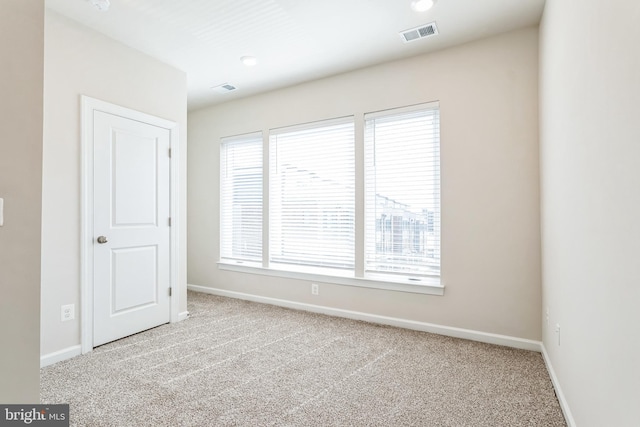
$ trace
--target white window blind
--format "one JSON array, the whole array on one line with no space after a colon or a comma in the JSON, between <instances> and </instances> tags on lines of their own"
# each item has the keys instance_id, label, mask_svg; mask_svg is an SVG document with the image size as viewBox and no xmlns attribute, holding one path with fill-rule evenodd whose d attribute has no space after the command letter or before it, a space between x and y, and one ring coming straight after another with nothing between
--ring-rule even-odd
<instances>
[{"instance_id":1,"label":"white window blind","mask_svg":"<svg viewBox=\"0 0 640 427\"><path fill-rule=\"evenodd\" d=\"M223 138L221 145L221 258L262 262L263 183L263 141L261 132L237 137Z\"/></svg>"},{"instance_id":2,"label":"white window blind","mask_svg":"<svg viewBox=\"0 0 640 427\"><path fill-rule=\"evenodd\" d=\"M272 130L270 134L269 237L270 262L289 265L354 269L354 194L355 172L354 143L354 122L352 118L319 122L307 125Z\"/></svg>"},{"instance_id":3,"label":"white window blind","mask_svg":"<svg viewBox=\"0 0 640 427\"><path fill-rule=\"evenodd\" d=\"M439 109L436 103L369 114L365 115L365 271L413 275L440 275L440 154Z\"/></svg>"}]
</instances>

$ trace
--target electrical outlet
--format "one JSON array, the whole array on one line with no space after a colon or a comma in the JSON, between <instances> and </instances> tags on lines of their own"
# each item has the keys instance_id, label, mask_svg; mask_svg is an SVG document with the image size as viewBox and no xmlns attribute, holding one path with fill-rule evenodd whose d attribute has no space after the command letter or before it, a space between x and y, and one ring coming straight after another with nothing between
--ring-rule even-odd
<instances>
[{"instance_id":1,"label":"electrical outlet","mask_svg":"<svg viewBox=\"0 0 640 427\"><path fill-rule=\"evenodd\" d=\"M69 321L74 319L75 315L74 304L70 304L66 305L62 305L61 308L61 321Z\"/></svg>"},{"instance_id":2,"label":"electrical outlet","mask_svg":"<svg viewBox=\"0 0 640 427\"><path fill-rule=\"evenodd\" d=\"M560 346L561 340L560 341L561 333L560 325L558 322L555 326L555 332L557 335L557 340L558 346Z\"/></svg>"},{"instance_id":3,"label":"electrical outlet","mask_svg":"<svg viewBox=\"0 0 640 427\"><path fill-rule=\"evenodd\" d=\"M311 286L311 291L312 295L319 295L319 285L315 283L312 283Z\"/></svg>"},{"instance_id":4,"label":"electrical outlet","mask_svg":"<svg viewBox=\"0 0 640 427\"><path fill-rule=\"evenodd\" d=\"M549 326L550 320L550 311L548 306L546 309L546 325Z\"/></svg>"}]
</instances>

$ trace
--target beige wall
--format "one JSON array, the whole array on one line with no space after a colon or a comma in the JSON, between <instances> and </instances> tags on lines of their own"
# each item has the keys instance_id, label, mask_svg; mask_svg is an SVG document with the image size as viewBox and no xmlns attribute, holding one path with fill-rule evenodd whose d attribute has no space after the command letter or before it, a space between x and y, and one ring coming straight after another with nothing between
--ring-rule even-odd
<instances>
[{"instance_id":1,"label":"beige wall","mask_svg":"<svg viewBox=\"0 0 640 427\"><path fill-rule=\"evenodd\" d=\"M0 91L2 98L0 105L0 127L3 133L0 143L0 198L4 198L4 226L0 227L0 346L0 403L39 403L40 276L42 172L42 148L44 17L44 1L4 0L0 17L0 53L3 59L0 69Z\"/></svg>"},{"instance_id":2,"label":"beige wall","mask_svg":"<svg viewBox=\"0 0 640 427\"><path fill-rule=\"evenodd\" d=\"M549 308L550 318L549 325L543 319L543 342L569 408L577 426L637 426L640 419L640 272L638 265L640 254L640 47L640 5L635 1L615 0L604 3L593 0L547 0L540 36L541 80L541 155L543 279L543 313ZM561 327L560 346L553 328L557 322Z\"/></svg>"},{"instance_id":3,"label":"beige wall","mask_svg":"<svg viewBox=\"0 0 640 427\"><path fill-rule=\"evenodd\" d=\"M530 28L431 54L381 65L189 113L189 283L258 295L536 340L540 340L540 279L537 73L538 69L537 28ZM442 148L442 279L446 287L445 296L431 296L338 285L323 284L318 297L310 296L309 282L218 270L215 263L219 258L219 142L221 137L299 123L408 105L435 100L440 100Z\"/></svg>"},{"instance_id":4,"label":"beige wall","mask_svg":"<svg viewBox=\"0 0 640 427\"><path fill-rule=\"evenodd\" d=\"M180 127L181 183L182 198L180 202L181 228L186 230L186 74L114 41L48 10L46 16L43 196L42 261L42 354L45 355L80 344L80 193L81 189L80 126L80 94L85 95L178 122ZM181 236L180 311L186 310L186 232ZM76 304L76 320L63 323L59 320L61 304Z\"/></svg>"}]
</instances>

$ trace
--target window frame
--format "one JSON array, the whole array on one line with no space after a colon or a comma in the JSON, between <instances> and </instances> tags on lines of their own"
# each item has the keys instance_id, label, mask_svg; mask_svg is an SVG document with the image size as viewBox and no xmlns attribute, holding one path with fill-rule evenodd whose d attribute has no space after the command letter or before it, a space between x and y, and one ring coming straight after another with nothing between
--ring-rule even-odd
<instances>
[{"instance_id":1,"label":"window frame","mask_svg":"<svg viewBox=\"0 0 640 427\"><path fill-rule=\"evenodd\" d=\"M268 171L268 181L269 266L285 270L302 271L312 271L319 268L329 271L352 270L355 266L355 225L350 229L339 226L333 228L325 216L334 208L334 215L345 215L352 220L349 224L355 224L355 164L355 121L353 115L338 118L318 121L270 130L268 138L269 166ZM286 235L293 235L292 231L316 234L321 240L316 243L324 251L316 256L304 253L306 244L301 237L287 239ZM277 203L283 193L290 200L295 197L305 200L306 208L287 209L287 202ZM288 174L278 169L284 156L293 163L287 165ZM300 251L298 260L287 260L286 252ZM309 203L309 193L314 185L316 191L313 203ZM324 158L325 164L317 168L314 159ZM327 179L331 174L327 172L338 172L339 179ZM336 152L349 156L347 163L342 156L336 158ZM336 192L329 192L327 188L332 183L336 188ZM276 223L276 219L282 217L290 219ZM322 142L322 146L308 143L311 141ZM333 153L328 152L327 145L334 149ZM275 247L287 247L278 252ZM333 163L326 162L333 157ZM300 187L304 181L306 187ZM334 238L328 238L333 232ZM306 148L300 151L299 146Z\"/></svg>"},{"instance_id":2,"label":"window frame","mask_svg":"<svg viewBox=\"0 0 640 427\"><path fill-rule=\"evenodd\" d=\"M264 168L265 166L263 148L263 133L259 131L244 134L221 138L219 150L220 152L220 193L219 197L220 203L220 222L219 226L220 236L219 246L220 254L220 260L226 260L226 262L231 262L261 264L264 251L264 181ZM259 158L260 162L260 176L259 183L261 187L260 218L260 254L252 260L249 256L245 258L241 257L226 256L225 251L225 242L224 237L230 233L232 241L227 243L232 249L236 243L232 242L234 238L233 231L225 231L223 227L230 225L233 230L233 223L227 224L223 221L226 217L225 210L225 186L223 174L226 169L225 163L226 159L226 147L236 144L248 144L252 143L256 144L260 141L260 154Z\"/></svg>"},{"instance_id":3,"label":"window frame","mask_svg":"<svg viewBox=\"0 0 640 427\"><path fill-rule=\"evenodd\" d=\"M351 270L345 270L325 268L286 266L270 263L270 232L269 228L270 218L269 194L270 188L270 169L271 165L269 145L271 132L286 128L304 127L314 123L322 123L323 120L291 126L272 128L261 132L263 142L263 193L262 262L250 262L219 257L217 264L219 270L314 282L387 290L401 292L442 296L444 292L445 286L441 276L405 275L365 271L365 220L364 216L365 206L365 150L364 146L365 116L372 114L381 114L408 109L433 108L440 110L439 102L435 101L405 107L395 108L368 113L361 113L351 116L354 120L355 158L355 179L356 183L355 194L355 267ZM442 132L438 127L439 140ZM340 117L332 120L340 120L345 118ZM218 226L222 227L222 219Z\"/></svg>"},{"instance_id":4,"label":"window frame","mask_svg":"<svg viewBox=\"0 0 640 427\"><path fill-rule=\"evenodd\" d=\"M368 113L364 114L364 174L365 198L364 202L365 234L364 238L365 274L371 273L421 277L441 277L441 228L440 111L438 102L432 102ZM392 170L391 181L396 182L400 174L394 169L376 166L378 150L377 140L390 151L385 143L393 142L394 148L401 142L414 143L413 147L424 155L424 164L419 164L410 156L404 156L402 165L404 174L409 175L416 166L429 172L414 178L423 181L421 186L413 186L414 191L422 191L423 187L432 186L431 191L425 191L423 201L413 200L412 203L419 203L423 209L421 214L416 211L416 206L410 206L408 200L415 197L414 192L400 191L390 198L378 193L378 183L384 183L385 176ZM417 246L424 246L424 254L421 262L411 262L410 258L417 258L407 254L407 239L413 240L417 236L404 228L410 226L412 217L417 220L421 215L424 220L425 230L418 235L424 241ZM388 253L397 260L386 263L388 268L410 270L405 274L391 270L387 271L380 268L385 262L369 260L384 258L377 250L378 242L378 234L382 235ZM378 230L376 214L379 208L379 199L385 199L386 214L382 214L382 219L389 218L385 223L381 222ZM410 128L402 127L402 134L391 138L382 131L386 128L397 128L402 121ZM430 136L427 128L413 127L423 114L433 132ZM402 219L400 233L394 225L399 218ZM431 248L434 254L432 263L427 260ZM382 135L377 138L379 124ZM416 145L416 134L421 135ZM414 183L405 181L409 188ZM396 194L403 201L395 200ZM427 164L430 156L433 164ZM391 191L396 192L395 186Z\"/></svg>"}]
</instances>

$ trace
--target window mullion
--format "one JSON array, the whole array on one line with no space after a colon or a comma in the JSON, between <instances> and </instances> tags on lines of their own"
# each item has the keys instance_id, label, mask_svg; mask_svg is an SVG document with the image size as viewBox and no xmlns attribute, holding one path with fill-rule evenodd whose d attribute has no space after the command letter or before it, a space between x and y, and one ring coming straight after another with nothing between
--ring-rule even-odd
<instances>
[{"instance_id":1,"label":"window mullion","mask_svg":"<svg viewBox=\"0 0 640 427\"><path fill-rule=\"evenodd\" d=\"M263 133L262 143L263 153L263 171L262 200L263 206L262 249L262 266L265 268L269 268L270 251L269 242L270 233L269 232L270 212L269 207L269 187L270 183L269 170L270 165L269 146L269 133L266 129Z\"/></svg>"},{"instance_id":2,"label":"window mullion","mask_svg":"<svg viewBox=\"0 0 640 427\"><path fill-rule=\"evenodd\" d=\"M365 162L364 139L364 114L357 114L355 121L355 180L356 184L355 189L355 238L354 253L355 260L354 277L364 277L365 269Z\"/></svg>"}]
</instances>

